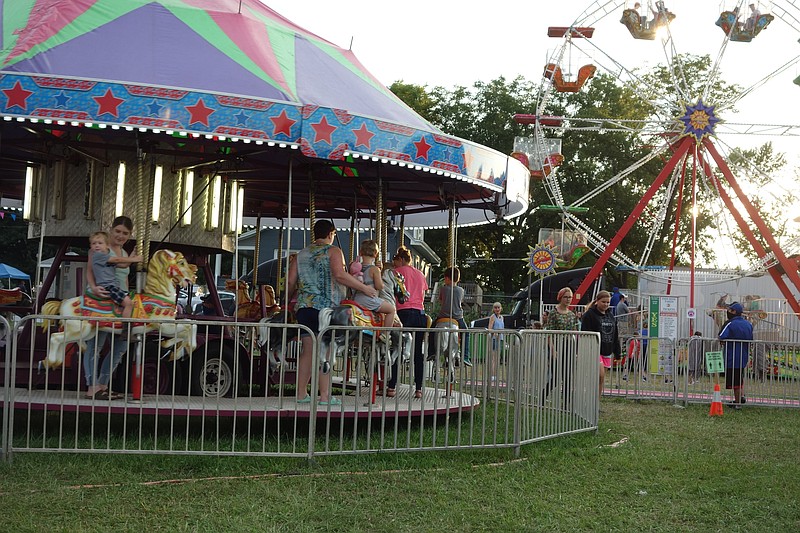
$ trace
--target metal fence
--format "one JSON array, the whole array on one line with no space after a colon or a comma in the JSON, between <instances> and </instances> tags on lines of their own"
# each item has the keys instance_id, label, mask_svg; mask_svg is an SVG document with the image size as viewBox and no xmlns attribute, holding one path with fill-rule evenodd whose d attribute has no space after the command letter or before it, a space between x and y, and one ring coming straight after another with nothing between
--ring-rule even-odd
<instances>
[{"instance_id":1,"label":"metal fence","mask_svg":"<svg viewBox=\"0 0 800 533\"><path fill-rule=\"evenodd\" d=\"M434 332L440 340L445 333L440 328L391 330L392 335L404 333L403 347L422 345L422 358L417 365L412 349L394 349L375 336L375 330L353 327L327 328L315 337L298 325L195 320L182 323L196 327L198 346L189 356L181 359L167 328L144 336L110 337L108 347L119 341L125 352L110 385L121 396L87 397L85 373L98 371L101 366L82 343L73 343L64 351L62 364L48 370L37 364L47 351L47 336L41 316L30 316L12 326L0 321L9 339L20 339L6 348L3 399L3 456L8 459L18 452L251 455L292 457L453 449L506 448L518 450L521 445L566 434L597 429L598 334L570 332L462 330L456 333L460 346L447 355L454 342L428 352L428 336ZM311 368L320 368L321 359L330 362L331 399L323 403L314 393L309 403L298 402L295 383L303 344L296 338L301 331L309 333L312 344ZM399 353L393 396L386 393L393 370L392 356ZM328 339L343 347L334 360L324 346ZM318 390L319 372L311 372L311 390ZM421 397L416 397L416 380L421 371ZM95 333L94 343L102 347L106 338ZM472 367L463 361L469 351ZM152 320L153 327L170 321Z\"/></svg>"},{"instance_id":2,"label":"metal fence","mask_svg":"<svg viewBox=\"0 0 800 533\"><path fill-rule=\"evenodd\" d=\"M719 339L699 336L674 340L663 338L630 336L623 339L624 356L616 360L608 372L604 394L635 399L649 399L669 401L686 405L690 403L711 403L714 384L720 384L723 392L723 400L732 401L732 392L726 390L724 373L708 374L706 367L706 355L726 351ZM731 341L747 347L748 363L743 372L743 389L748 405L791 407L800 407L800 342L771 342L760 340L748 341Z\"/></svg>"}]
</instances>

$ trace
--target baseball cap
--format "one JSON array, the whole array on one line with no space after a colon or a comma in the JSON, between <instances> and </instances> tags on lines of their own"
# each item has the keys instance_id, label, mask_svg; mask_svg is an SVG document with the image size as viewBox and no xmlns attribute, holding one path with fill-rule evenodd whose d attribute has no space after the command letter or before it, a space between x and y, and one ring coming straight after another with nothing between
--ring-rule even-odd
<instances>
[{"instance_id":1,"label":"baseball cap","mask_svg":"<svg viewBox=\"0 0 800 533\"><path fill-rule=\"evenodd\" d=\"M734 302L729 305L728 309L732 312L736 314L742 314L743 310L744 310L742 305L738 302Z\"/></svg>"}]
</instances>

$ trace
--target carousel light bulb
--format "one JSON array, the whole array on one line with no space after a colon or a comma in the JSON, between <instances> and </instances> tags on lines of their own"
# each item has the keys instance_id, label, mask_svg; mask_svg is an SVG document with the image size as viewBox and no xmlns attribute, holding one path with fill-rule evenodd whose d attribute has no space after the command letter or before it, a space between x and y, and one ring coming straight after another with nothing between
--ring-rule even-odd
<instances>
[{"instance_id":1,"label":"carousel light bulb","mask_svg":"<svg viewBox=\"0 0 800 533\"><path fill-rule=\"evenodd\" d=\"M208 206L208 228L212 230L219 227L219 222L221 194L221 176L216 175L212 178L212 185L210 191Z\"/></svg>"},{"instance_id":2,"label":"carousel light bulb","mask_svg":"<svg viewBox=\"0 0 800 533\"><path fill-rule=\"evenodd\" d=\"M152 222L156 223L159 221L162 185L163 173L163 166L157 165L154 172L153 196L152 213Z\"/></svg>"},{"instance_id":3,"label":"carousel light bulb","mask_svg":"<svg viewBox=\"0 0 800 533\"><path fill-rule=\"evenodd\" d=\"M115 207L115 216L122 216L123 212L125 181L126 164L120 161L118 169L116 198Z\"/></svg>"},{"instance_id":4,"label":"carousel light bulb","mask_svg":"<svg viewBox=\"0 0 800 533\"><path fill-rule=\"evenodd\" d=\"M229 206L229 229L232 233L236 231L238 224L237 216L238 196L238 182L234 180L230 183Z\"/></svg>"},{"instance_id":5,"label":"carousel light bulb","mask_svg":"<svg viewBox=\"0 0 800 533\"><path fill-rule=\"evenodd\" d=\"M182 226L188 226L191 224L192 216L193 193L194 177L194 172L190 170L188 171L184 171L182 186L181 204L182 220Z\"/></svg>"},{"instance_id":6,"label":"carousel light bulb","mask_svg":"<svg viewBox=\"0 0 800 533\"><path fill-rule=\"evenodd\" d=\"M33 187L34 171L33 167L26 167L24 195L23 208L23 218L27 220L31 218L33 191Z\"/></svg>"}]
</instances>

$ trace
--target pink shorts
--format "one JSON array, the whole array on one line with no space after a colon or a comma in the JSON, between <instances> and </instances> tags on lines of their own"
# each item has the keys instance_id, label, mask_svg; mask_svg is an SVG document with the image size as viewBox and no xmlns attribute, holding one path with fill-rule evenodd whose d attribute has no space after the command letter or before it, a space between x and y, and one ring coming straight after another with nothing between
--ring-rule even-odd
<instances>
[{"instance_id":1,"label":"pink shorts","mask_svg":"<svg viewBox=\"0 0 800 533\"><path fill-rule=\"evenodd\" d=\"M611 368L612 364L612 356L608 356L600 355L600 361L605 368L607 369Z\"/></svg>"}]
</instances>

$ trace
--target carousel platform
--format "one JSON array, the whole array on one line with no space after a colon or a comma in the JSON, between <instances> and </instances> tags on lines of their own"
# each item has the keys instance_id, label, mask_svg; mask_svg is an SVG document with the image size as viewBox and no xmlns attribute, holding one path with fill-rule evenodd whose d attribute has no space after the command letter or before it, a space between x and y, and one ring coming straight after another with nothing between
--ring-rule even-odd
<instances>
[{"instance_id":1,"label":"carousel platform","mask_svg":"<svg viewBox=\"0 0 800 533\"><path fill-rule=\"evenodd\" d=\"M99 400L85 397L85 391L52 389L48 390L16 388L10 391L13 398L13 408L19 410L105 413L139 415L163 415L196 417L209 416L268 418L283 418L287 417L310 418L313 406L309 403L297 403L293 396L270 395L229 398L209 398L181 395L153 396L145 395L139 400L134 400L129 393L124 398ZM470 411L481 403L477 397L458 391L446 395L444 389L425 387L422 398L414 398L413 386L398 384L395 397L390 398L378 395L371 401L372 388L367 384L350 382L343 386L342 380L334 380L335 397L342 404L317 404L316 415L334 418L361 418L418 417ZM6 388L0 388L0 403L5 403Z\"/></svg>"}]
</instances>

